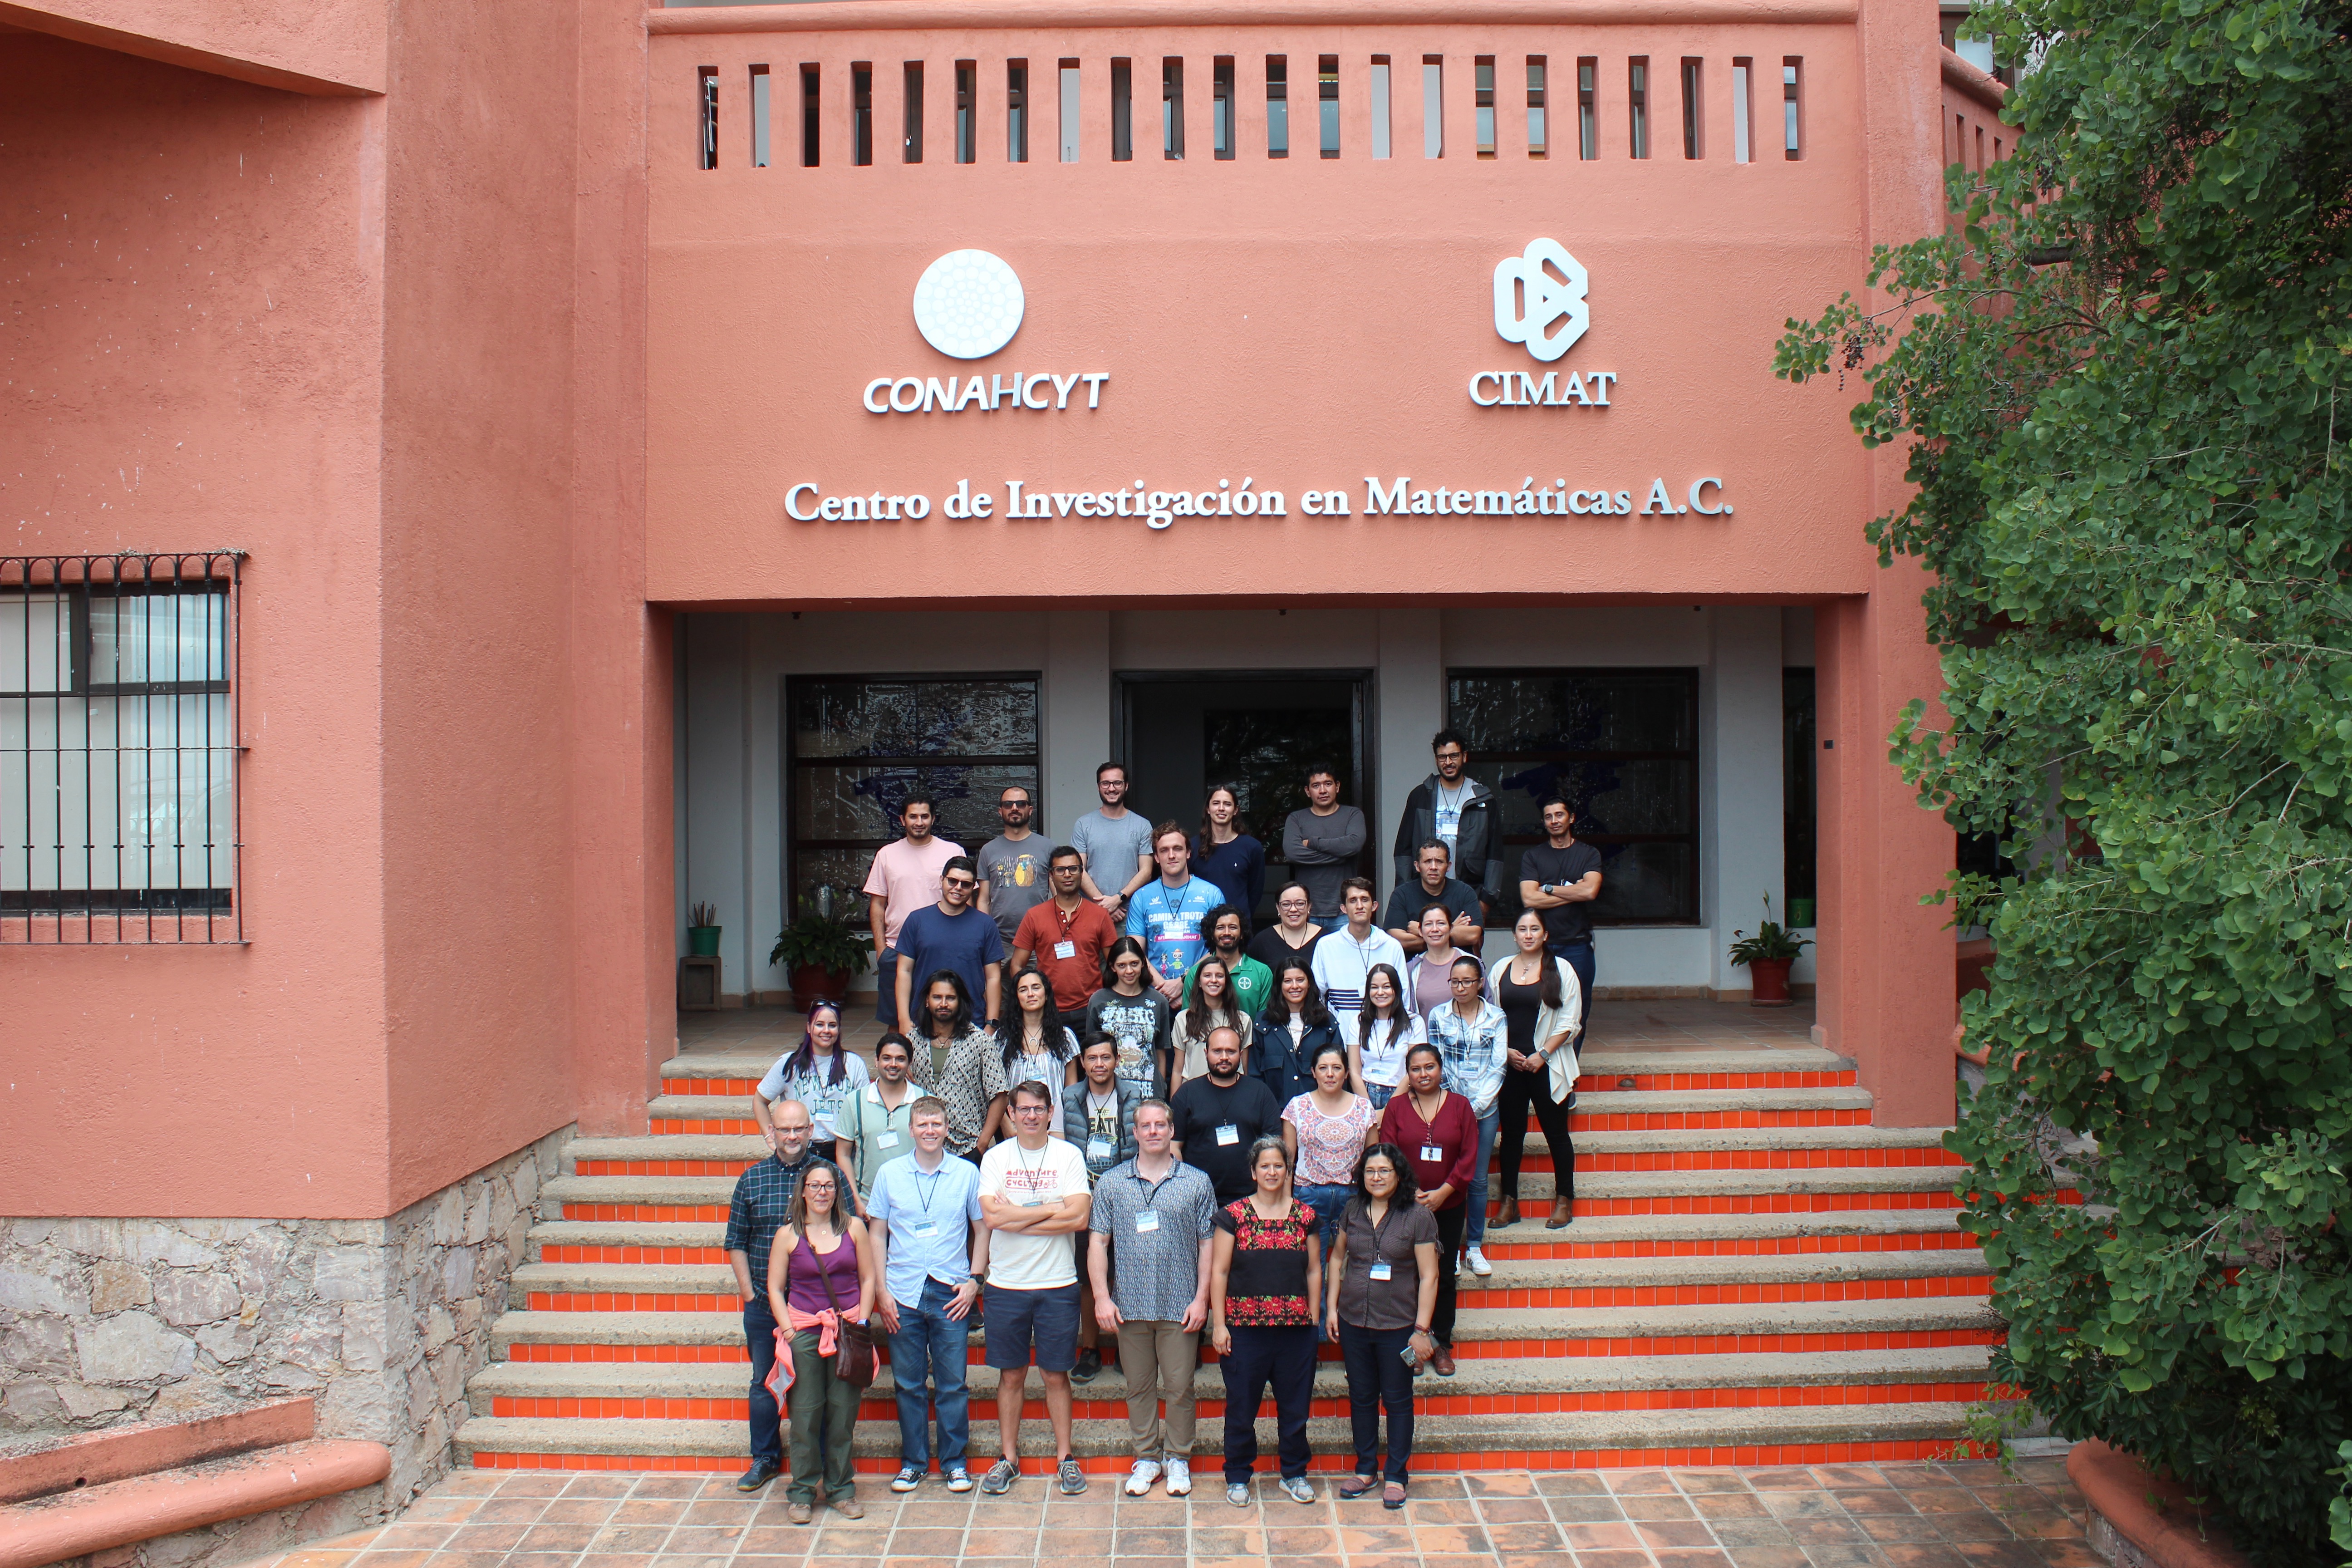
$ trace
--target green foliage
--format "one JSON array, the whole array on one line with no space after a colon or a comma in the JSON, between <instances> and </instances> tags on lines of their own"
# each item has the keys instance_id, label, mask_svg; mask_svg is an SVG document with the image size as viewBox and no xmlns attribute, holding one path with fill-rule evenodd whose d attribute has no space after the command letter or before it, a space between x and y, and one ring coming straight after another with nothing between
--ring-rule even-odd
<instances>
[{"instance_id":1,"label":"green foliage","mask_svg":"<svg viewBox=\"0 0 2352 1568\"><path fill-rule=\"evenodd\" d=\"M2331 1474L2342 1479L2344 1485L2331 1502L2329 1515L2331 1540L2336 1547L2352 1550L2352 1440L2348 1440L2338 1449L2338 1458L2345 1462Z\"/></svg>"},{"instance_id":2,"label":"green foliage","mask_svg":"<svg viewBox=\"0 0 2352 1568\"><path fill-rule=\"evenodd\" d=\"M812 910L797 918L779 934L769 962L787 971L813 964L836 974L856 975L865 973L871 962L871 931L855 927L845 920Z\"/></svg>"},{"instance_id":3,"label":"green foliage","mask_svg":"<svg viewBox=\"0 0 2352 1568\"><path fill-rule=\"evenodd\" d=\"M1965 1223L1983 1239L2011 1337L1995 1365L2067 1435L2102 1437L2187 1478L2229 1516L2238 1542L2263 1565L2325 1561L2339 1447L2352 1432L2352 596L2345 443L2352 435L2352 7L2339 0L1983 0L1971 15L2009 60L2047 52L2005 110L2023 126L2016 157L1980 174L1951 170L1952 231L1875 256L1867 304L1848 298L1781 340L1775 368L1790 380L1859 370L1868 391L1853 419L1865 444L1906 443L1914 500L1870 530L1884 560L1916 555L1937 574L1926 602L1947 685L1941 713L1916 704L1893 737L1892 758L1958 829L2000 834L2015 876L1956 879L1943 893L1960 922L1988 926L2000 956L1967 1021L1993 1062L1951 1143L1973 1163Z\"/></svg>"},{"instance_id":4,"label":"green foliage","mask_svg":"<svg viewBox=\"0 0 2352 1568\"><path fill-rule=\"evenodd\" d=\"M1735 940L1727 949L1729 960L1735 966L1746 966L1759 959L1797 959L1806 946L1812 945L1811 939L1795 936L1786 928L1770 919L1769 897L1768 893L1763 900L1764 915L1756 936L1748 937L1740 930L1734 930Z\"/></svg>"}]
</instances>

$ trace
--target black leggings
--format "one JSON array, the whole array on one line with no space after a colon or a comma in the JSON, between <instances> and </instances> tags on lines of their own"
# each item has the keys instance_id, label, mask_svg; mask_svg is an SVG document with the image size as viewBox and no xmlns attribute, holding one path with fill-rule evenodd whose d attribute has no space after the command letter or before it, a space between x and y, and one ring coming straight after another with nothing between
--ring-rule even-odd
<instances>
[{"instance_id":1,"label":"black leggings","mask_svg":"<svg viewBox=\"0 0 2352 1568\"><path fill-rule=\"evenodd\" d=\"M1507 1068L1498 1103L1500 1120L1497 1138L1501 1166L1500 1196L1517 1201L1530 1109L1542 1127L1553 1162L1557 1197L1573 1201L1573 1149L1568 1126L1569 1110L1552 1099L1549 1068L1546 1067L1531 1073Z\"/></svg>"},{"instance_id":2,"label":"black leggings","mask_svg":"<svg viewBox=\"0 0 2352 1568\"><path fill-rule=\"evenodd\" d=\"M1458 1289L1456 1258L1462 1244L1469 1212L1466 1202L1434 1214L1438 1235L1438 1288L1432 1322L1432 1339L1437 1346L1451 1347L1456 1315Z\"/></svg>"}]
</instances>

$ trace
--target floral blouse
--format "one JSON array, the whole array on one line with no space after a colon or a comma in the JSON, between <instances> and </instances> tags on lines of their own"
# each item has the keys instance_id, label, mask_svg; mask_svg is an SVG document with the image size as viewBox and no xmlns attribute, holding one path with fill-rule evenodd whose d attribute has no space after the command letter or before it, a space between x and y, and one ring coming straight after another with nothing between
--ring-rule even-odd
<instances>
[{"instance_id":1,"label":"floral blouse","mask_svg":"<svg viewBox=\"0 0 2352 1568\"><path fill-rule=\"evenodd\" d=\"M1228 1326L1276 1327L1311 1325L1316 1320L1307 1295L1308 1240L1317 1234L1318 1219L1312 1207L1293 1198L1287 1215L1275 1221L1260 1217L1248 1196L1217 1211L1215 1226L1234 1237L1223 1310Z\"/></svg>"}]
</instances>

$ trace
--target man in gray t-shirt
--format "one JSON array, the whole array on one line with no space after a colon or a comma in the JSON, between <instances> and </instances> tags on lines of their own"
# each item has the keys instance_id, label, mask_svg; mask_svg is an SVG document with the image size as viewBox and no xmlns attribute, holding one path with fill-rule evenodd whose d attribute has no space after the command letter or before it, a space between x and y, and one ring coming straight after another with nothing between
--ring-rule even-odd
<instances>
[{"instance_id":1,"label":"man in gray t-shirt","mask_svg":"<svg viewBox=\"0 0 2352 1568\"><path fill-rule=\"evenodd\" d=\"M1150 858L1151 828L1144 817L1122 805L1129 784L1123 764L1107 762L1097 769L1097 780L1102 808L1077 818L1069 842L1085 857L1086 866L1080 887L1117 921L1123 919L1128 895L1158 874Z\"/></svg>"},{"instance_id":2,"label":"man in gray t-shirt","mask_svg":"<svg viewBox=\"0 0 2352 1568\"><path fill-rule=\"evenodd\" d=\"M997 810L1006 831L982 846L977 857L978 907L992 917L1009 951L1023 917L1051 893L1047 874L1051 845L1045 837L1029 830L1034 806L1030 790L1018 784L1005 787Z\"/></svg>"},{"instance_id":3,"label":"man in gray t-shirt","mask_svg":"<svg viewBox=\"0 0 2352 1568\"><path fill-rule=\"evenodd\" d=\"M1337 804L1339 783L1333 771L1318 764L1310 770L1305 784L1310 805L1290 813L1282 830L1282 847L1296 881L1309 893L1314 918L1328 931L1345 922L1340 900L1341 883L1356 871L1356 864L1368 837L1365 820L1359 807Z\"/></svg>"}]
</instances>

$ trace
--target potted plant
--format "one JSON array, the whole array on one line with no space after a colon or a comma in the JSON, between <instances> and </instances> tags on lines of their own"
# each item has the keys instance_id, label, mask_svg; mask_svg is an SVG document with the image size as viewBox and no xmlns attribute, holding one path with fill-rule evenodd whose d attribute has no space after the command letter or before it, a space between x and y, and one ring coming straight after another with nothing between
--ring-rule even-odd
<instances>
[{"instance_id":1,"label":"potted plant","mask_svg":"<svg viewBox=\"0 0 2352 1568\"><path fill-rule=\"evenodd\" d=\"M1733 964L1749 967L1751 978L1751 1006L1784 1006L1791 1005L1789 976L1794 963L1811 940L1793 935L1788 929L1771 920L1769 892L1763 899L1765 914L1757 934L1751 937L1738 929L1728 952Z\"/></svg>"},{"instance_id":2,"label":"potted plant","mask_svg":"<svg viewBox=\"0 0 2352 1568\"><path fill-rule=\"evenodd\" d=\"M795 1007L805 1013L817 999L844 1001L852 979L868 969L872 959L870 932L821 909L803 912L781 932L771 955L771 963L786 968Z\"/></svg>"},{"instance_id":3,"label":"potted plant","mask_svg":"<svg viewBox=\"0 0 2352 1568\"><path fill-rule=\"evenodd\" d=\"M722 931L715 905L706 902L697 902L692 907L688 931L689 956L709 957L718 955Z\"/></svg>"}]
</instances>

